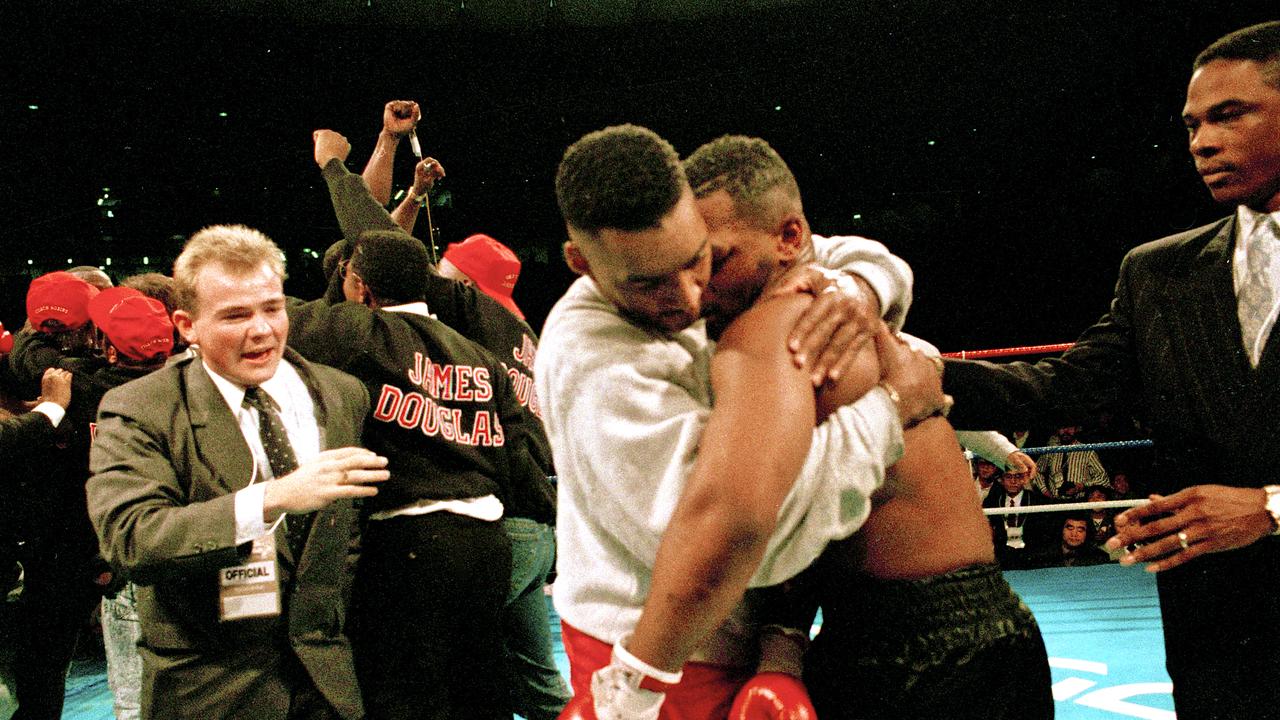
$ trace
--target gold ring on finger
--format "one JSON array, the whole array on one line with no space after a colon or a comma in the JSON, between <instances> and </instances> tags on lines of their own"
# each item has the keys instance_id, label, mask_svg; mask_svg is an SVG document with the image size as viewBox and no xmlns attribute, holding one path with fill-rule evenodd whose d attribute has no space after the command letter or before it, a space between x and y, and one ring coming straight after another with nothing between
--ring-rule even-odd
<instances>
[{"instance_id":1,"label":"gold ring on finger","mask_svg":"<svg viewBox=\"0 0 1280 720\"><path fill-rule=\"evenodd\" d=\"M1190 546L1189 537L1185 531L1180 531L1177 533L1177 537L1181 546L1182 550L1188 550Z\"/></svg>"}]
</instances>

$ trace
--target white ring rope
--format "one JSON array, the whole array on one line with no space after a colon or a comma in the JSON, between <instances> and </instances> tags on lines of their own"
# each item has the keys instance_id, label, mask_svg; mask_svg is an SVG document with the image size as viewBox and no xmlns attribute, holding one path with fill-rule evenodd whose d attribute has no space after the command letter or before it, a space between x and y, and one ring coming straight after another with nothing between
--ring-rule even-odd
<instances>
[{"instance_id":1,"label":"white ring rope","mask_svg":"<svg viewBox=\"0 0 1280 720\"><path fill-rule=\"evenodd\" d=\"M1013 507L984 508L983 513L987 516L1044 513L1080 510L1109 509L1114 508L1129 508L1147 505L1151 501L1144 499L1136 499L1134 500L1121 500L1090 502L1082 502Z\"/></svg>"}]
</instances>

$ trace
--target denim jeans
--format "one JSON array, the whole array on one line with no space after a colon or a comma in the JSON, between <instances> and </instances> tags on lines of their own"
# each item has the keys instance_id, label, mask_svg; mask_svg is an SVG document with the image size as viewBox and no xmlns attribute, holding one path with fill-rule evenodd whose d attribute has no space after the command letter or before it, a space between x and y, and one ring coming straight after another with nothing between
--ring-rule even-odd
<instances>
[{"instance_id":1,"label":"denim jeans","mask_svg":"<svg viewBox=\"0 0 1280 720\"><path fill-rule=\"evenodd\" d=\"M140 711L140 695L142 672L142 662L136 646L140 637L140 627L136 607L135 584L129 583L112 598L103 598L101 611L104 643L106 653L108 681L113 694L114 716L117 720L138 720Z\"/></svg>"},{"instance_id":2,"label":"denim jeans","mask_svg":"<svg viewBox=\"0 0 1280 720\"><path fill-rule=\"evenodd\" d=\"M525 518L505 518L503 523L512 547L512 566L511 587L504 613L504 640L512 697L513 710L529 720L554 720L571 697L567 685L556 667L552 652L547 601L543 591L547 576L554 566L555 550L554 530L550 526Z\"/></svg>"}]
</instances>

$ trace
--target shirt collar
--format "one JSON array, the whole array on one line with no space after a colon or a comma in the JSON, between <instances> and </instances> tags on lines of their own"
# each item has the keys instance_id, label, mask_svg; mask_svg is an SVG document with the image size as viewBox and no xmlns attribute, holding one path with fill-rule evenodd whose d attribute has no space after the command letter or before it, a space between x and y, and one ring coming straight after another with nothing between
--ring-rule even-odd
<instances>
[{"instance_id":1,"label":"shirt collar","mask_svg":"<svg viewBox=\"0 0 1280 720\"><path fill-rule=\"evenodd\" d=\"M289 362L282 359L273 377L259 385L278 405L284 406L288 393L289 383L302 381L297 371ZM210 368L207 362L202 358L202 365L235 416L242 409L246 388L222 376Z\"/></svg>"},{"instance_id":2,"label":"shirt collar","mask_svg":"<svg viewBox=\"0 0 1280 720\"><path fill-rule=\"evenodd\" d=\"M437 317L430 312L426 303L422 301L419 301L395 306L380 308L386 311L413 314L435 319Z\"/></svg>"},{"instance_id":3,"label":"shirt collar","mask_svg":"<svg viewBox=\"0 0 1280 720\"><path fill-rule=\"evenodd\" d=\"M1250 238L1256 228L1267 220L1269 216L1280 223L1280 211L1269 213L1256 211L1244 205L1237 207L1238 237L1242 244Z\"/></svg>"}]
</instances>

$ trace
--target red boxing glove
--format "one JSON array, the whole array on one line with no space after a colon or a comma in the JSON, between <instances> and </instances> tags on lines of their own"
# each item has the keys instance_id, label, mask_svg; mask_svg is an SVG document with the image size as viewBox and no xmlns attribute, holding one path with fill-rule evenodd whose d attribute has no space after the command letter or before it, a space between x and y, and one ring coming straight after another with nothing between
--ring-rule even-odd
<instances>
[{"instance_id":1,"label":"red boxing glove","mask_svg":"<svg viewBox=\"0 0 1280 720\"><path fill-rule=\"evenodd\" d=\"M575 694L558 716L557 720L597 720L594 705L594 699L588 691L580 694Z\"/></svg>"},{"instance_id":2,"label":"red boxing glove","mask_svg":"<svg viewBox=\"0 0 1280 720\"><path fill-rule=\"evenodd\" d=\"M789 674L777 672L763 672L755 675L738 691L727 720L817 720L817 716L804 684L797 678Z\"/></svg>"},{"instance_id":3,"label":"red boxing glove","mask_svg":"<svg viewBox=\"0 0 1280 720\"><path fill-rule=\"evenodd\" d=\"M14 343L14 339L11 333L4 329L3 323L0 323L0 355L9 353L12 351Z\"/></svg>"}]
</instances>

